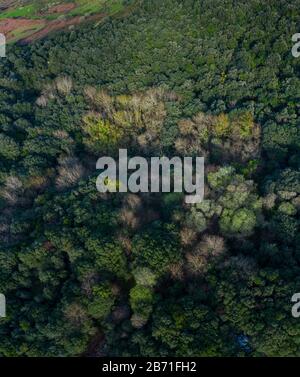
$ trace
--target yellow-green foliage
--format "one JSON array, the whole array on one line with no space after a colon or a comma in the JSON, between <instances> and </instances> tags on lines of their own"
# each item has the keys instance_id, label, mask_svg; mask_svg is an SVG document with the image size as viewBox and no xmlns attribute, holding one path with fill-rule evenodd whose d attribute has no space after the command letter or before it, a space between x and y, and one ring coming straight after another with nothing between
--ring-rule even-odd
<instances>
[{"instance_id":1,"label":"yellow-green foliage","mask_svg":"<svg viewBox=\"0 0 300 377\"><path fill-rule=\"evenodd\" d=\"M125 108L129 104L131 99L129 95L120 95L116 97L116 101L122 106Z\"/></svg>"},{"instance_id":2,"label":"yellow-green foliage","mask_svg":"<svg viewBox=\"0 0 300 377\"><path fill-rule=\"evenodd\" d=\"M178 152L186 155L197 154L206 157L211 156L215 161L223 158L227 160L246 161L250 159L254 159L259 157L260 149L260 136L261 130L259 125L255 123L252 113L247 111L231 114L222 113L216 116L202 113L198 113L190 119L182 119L178 122L179 136L175 141L175 147Z\"/></svg>"},{"instance_id":3,"label":"yellow-green foliage","mask_svg":"<svg viewBox=\"0 0 300 377\"><path fill-rule=\"evenodd\" d=\"M94 114L90 114L84 117L84 130L86 134L84 138L84 143L93 151L99 151L103 150L112 149L117 146L121 139L123 135L122 130L111 123L107 119L103 119L100 115Z\"/></svg>"},{"instance_id":4,"label":"yellow-green foliage","mask_svg":"<svg viewBox=\"0 0 300 377\"><path fill-rule=\"evenodd\" d=\"M103 90L98 90L92 87L86 87L84 93L90 104L97 113L92 113L92 115L87 115L84 120L86 134L89 138L85 140L85 144L95 151L104 146L116 146L121 141L123 145L133 144L143 149L158 148L160 141L160 136L166 115L165 102L169 97L169 101L176 101L174 94L170 100L171 94L166 92L160 88L151 89L145 92L128 95L119 95L115 97L111 96Z\"/></svg>"},{"instance_id":5,"label":"yellow-green foliage","mask_svg":"<svg viewBox=\"0 0 300 377\"><path fill-rule=\"evenodd\" d=\"M245 112L242 113L237 116L236 116L231 119L232 130L242 138L248 138L252 136L254 129L255 125L253 117L253 114L249 111Z\"/></svg>"},{"instance_id":6,"label":"yellow-green foliage","mask_svg":"<svg viewBox=\"0 0 300 377\"><path fill-rule=\"evenodd\" d=\"M116 123L124 127L130 127L134 122L134 117L133 117L131 112L130 112L119 110L120 111L116 111L113 115L113 118Z\"/></svg>"},{"instance_id":7,"label":"yellow-green foliage","mask_svg":"<svg viewBox=\"0 0 300 377\"><path fill-rule=\"evenodd\" d=\"M230 133L230 126L231 126L228 115L223 113L222 113L215 118L214 130L215 136L223 138L221 137L228 136Z\"/></svg>"},{"instance_id":8,"label":"yellow-green foliage","mask_svg":"<svg viewBox=\"0 0 300 377\"><path fill-rule=\"evenodd\" d=\"M118 180L114 180L107 177L106 177L104 181L104 183L107 188L109 192L118 192L121 186L121 182Z\"/></svg>"},{"instance_id":9,"label":"yellow-green foliage","mask_svg":"<svg viewBox=\"0 0 300 377\"><path fill-rule=\"evenodd\" d=\"M253 131L255 123L254 122L253 116L251 112L247 111L240 114L229 117L227 114L222 113L214 118L213 133L214 131L215 136L220 138L233 136L242 138L247 138L252 136Z\"/></svg>"}]
</instances>

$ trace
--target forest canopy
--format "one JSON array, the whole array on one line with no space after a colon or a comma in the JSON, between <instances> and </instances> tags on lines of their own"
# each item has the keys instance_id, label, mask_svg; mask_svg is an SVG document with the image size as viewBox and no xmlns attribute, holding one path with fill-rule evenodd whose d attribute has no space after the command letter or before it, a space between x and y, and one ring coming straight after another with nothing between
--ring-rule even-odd
<instances>
[{"instance_id":1,"label":"forest canopy","mask_svg":"<svg viewBox=\"0 0 300 377\"><path fill-rule=\"evenodd\" d=\"M88 23L29 44L7 46L7 59L0 59L0 289L7 299L7 317L0 319L0 356L300 356L300 321L291 315L291 296L300 289L300 153L299 103L300 99L300 60L291 55L291 36L298 31L300 1L216 0L140 0L134 6L126 1L123 12L100 23ZM119 148L127 148L130 155L153 156L205 156L205 199L196 205L185 204L183 196L173 193L140 194L124 193L100 194L96 188L96 160L103 155L117 156Z\"/></svg>"}]
</instances>

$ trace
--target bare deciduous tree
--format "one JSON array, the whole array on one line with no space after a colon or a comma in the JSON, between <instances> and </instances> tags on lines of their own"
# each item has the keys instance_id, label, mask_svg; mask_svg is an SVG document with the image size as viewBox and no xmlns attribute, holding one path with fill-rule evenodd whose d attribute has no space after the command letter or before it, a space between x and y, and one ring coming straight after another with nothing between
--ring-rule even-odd
<instances>
[{"instance_id":1,"label":"bare deciduous tree","mask_svg":"<svg viewBox=\"0 0 300 377\"><path fill-rule=\"evenodd\" d=\"M181 244L184 246L188 246L192 244L196 239L197 236L197 232L193 229L185 227L180 230L180 232Z\"/></svg>"},{"instance_id":2,"label":"bare deciduous tree","mask_svg":"<svg viewBox=\"0 0 300 377\"><path fill-rule=\"evenodd\" d=\"M66 76L62 76L64 77L58 77L55 81L57 92L63 95L68 95L71 91L73 86L73 82L71 78Z\"/></svg>"},{"instance_id":3,"label":"bare deciduous tree","mask_svg":"<svg viewBox=\"0 0 300 377\"><path fill-rule=\"evenodd\" d=\"M84 176L85 170L81 163L79 162L77 158L71 157L67 157L59 159L58 175L56 179L56 185L58 189L62 189L73 186L75 184Z\"/></svg>"},{"instance_id":4,"label":"bare deciduous tree","mask_svg":"<svg viewBox=\"0 0 300 377\"><path fill-rule=\"evenodd\" d=\"M148 320L143 317L137 314L133 314L131 318L131 322L133 327L138 329L143 327L147 322L147 321Z\"/></svg>"},{"instance_id":5,"label":"bare deciduous tree","mask_svg":"<svg viewBox=\"0 0 300 377\"><path fill-rule=\"evenodd\" d=\"M79 327L80 326L84 323L86 322L88 316L85 309L79 304L77 303L72 303L65 309L64 313L66 318L74 325Z\"/></svg>"},{"instance_id":6,"label":"bare deciduous tree","mask_svg":"<svg viewBox=\"0 0 300 377\"><path fill-rule=\"evenodd\" d=\"M216 257L222 254L225 250L225 246L224 239L221 237L214 235L205 235L202 240L198 246L200 251L205 255L209 257Z\"/></svg>"},{"instance_id":7,"label":"bare deciduous tree","mask_svg":"<svg viewBox=\"0 0 300 377\"><path fill-rule=\"evenodd\" d=\"M169 266L169 268L170 274L173 279L182 280L184 277L184 269L183 262L177 262L179 263L174 263Z\"/></svg>"},{"instance_id":8,"label":"bare deciduous tree","mask_svg":"<svg viewBox=\"0 0 300 377\"><path fill-rule=\"evenodd\" d=\"M11 205L17 204L16 203L20 194L21 194L23 185L19 178L14 176L9 176L11 177L7 177L4 186L1 191L1 196Z\"/></svg>"}]
</instances>

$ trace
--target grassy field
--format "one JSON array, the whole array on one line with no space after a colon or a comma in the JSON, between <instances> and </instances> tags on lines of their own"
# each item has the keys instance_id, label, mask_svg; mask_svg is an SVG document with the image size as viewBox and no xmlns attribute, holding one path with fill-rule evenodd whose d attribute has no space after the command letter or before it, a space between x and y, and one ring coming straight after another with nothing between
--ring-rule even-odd
<instances>
[{"instance_id":1,"label":"grassy field","mask_svg":"<svg viewBox=\"0 0 300 377\"><path fill-rule=\"evenodd\" d=\"M10 43L27 38L44 28L46 35L48 29L53 31L53 24L59 22L58 30L64 27L63 20L65 20L68 27L74 18L74 24L78 24L78 17L85 16L87 20L89 16L100 14L104 16L110 16L124 10L124 0L56 0L20 0L0 13L0 32L6 34L8 42ZM22 20L32 20L32 25L20 25L16 22ZM37 24L37 20L42 22ZM6 26L9 22L11 26Z\"/></svg>"},{"instance_id":2,"label":"grassy field","mask_svg":"<svg viewBox=\"0 0 300 377\"><path fill-rule=\"evenodd\" d=\"M21 27L16 29L11 33L11 37L9 41L10 44L13 43L17 42L19 40L27 37L36 32L40 30L46 25L42 24L39 24L41 25L34 25L31 27L30 28L26 27Z\"/></svg>"},{"instance_id":3,"label":"grassy field","mask_svg":"<svg viewBox=\"0 0 300 377\"><path fill-rule=\"evenodd\" d=\"M21 5L8 9L0 14L0 19L15 18L19 18L19 17L32 19L41 18L45 18L45 12L49 10L49 15L52 19L58 17L63 13L55 12L51 13L51 9L59 5L68 4L74 4L74 9L68 12L63 14L70 17L75 16L80 16L89 15L101 12L105 12L114 13L123 9L123 0L75 0L73 1L57 1L53 2L49 1L44 2L38 1L33 1L26 5Z\"/></svg>"},{"instance_id":4,"label":"grassy field","mask_svg":"<svg viewBox=\"0 0 300 377\"><path fill-rule=\"evenodd\" d=\"M75 9L70 12L70 15L75 16L89 14L93 14L102 11L105 5L106 1L104 0L88 0L90 1L82 0L77 0L79 1L75 1L77 5Z\"/></svg>"},{"instance_id":5,"label":"grassy field","mask_svg":"<svg viewBox=\"0 0 300 377\"><path fill-rule=\"evenodd\" d=\"M102 12L104 12L110 15L120 11L124 8L123 0L109 0L111 1L103 0L79 0L75 2L78 6L73 10L69 13L69 14L73 16L84 15L90 14L90 15Z\"/></svg>"},{"instance_id":6,"label":"grassy field","mask_svg":"<svg viewBox=\"0 0 300 377\"><path fill-rule=\"evenodd\" d=\"M8 9L0 14L0 19L13 18L23 17L24 18L34 18L37 13L39 8L37 4L33 3L25 6L21 6L17 8Z\"/></svg>"}]
</instances>

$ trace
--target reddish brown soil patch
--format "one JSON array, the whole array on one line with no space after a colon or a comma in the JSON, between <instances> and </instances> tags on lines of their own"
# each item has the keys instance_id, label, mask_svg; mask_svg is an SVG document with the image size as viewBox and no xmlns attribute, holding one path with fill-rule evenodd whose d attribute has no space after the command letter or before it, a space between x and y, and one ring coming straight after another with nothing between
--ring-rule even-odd
<instances>
[{"instance_id":1,"label":"reddish brown soil patch","mask_svg":"<svg viewBox=\"0 0 300 377\"><path fill-rule=\"evenodd\" d=\"M47 36L48 34L65 28L73 25L77 25L84 21L94 21L99 20L106 16L107 15L101 14L97 14L86 18L81 16L77 16L69 19L63 20L59 20L49 21L44 28L40 30L26 38L21 41L23 43L30 43L43 38Z\"/></svg>"},{"instance_id":2,"label":"reddish brown soil patch","mask_svg":"<svg viewBox=\"0 0 300 377\"><path fill-rule=\"evenodd\" d=\"M76 4L74 3L70 3L66 4L62 4L55 6L52 7L48 9L46 13L49 14L66 13L67 13L76 8Z\"/></svg>"},{"instance_id":3,"label":"reddish brown soil patch","mask_svg":"<svg viewBox=\"0 0 300 377\"><path fill-rule=\"evenodd\" d=\"M76 25L80 23L81 22L81 18L82 17L78 16L67 20L58 20L50 21L46 24L45 28L42 29L28 37L23 40L23 42L27 43L28 42L32 42L36 40L40 39L46 36L50 33L64 28L72 25Z\"/></svg>"},{"instance_id":4,"label":"reddish brown soil patch","mask_svg":"<svg viewBox=\"0 0 300 377\"><path fill-rule=\"evenodd\" d=\"M10 33L20 28L29 30L34 28L39 25L40 26L45 24L46 23L42 20L34 20L24 19L18 18L20 19L5 19L0 21L0 33L2 33L6 35L9 41Z\"/></svg>"}]
</instances>

